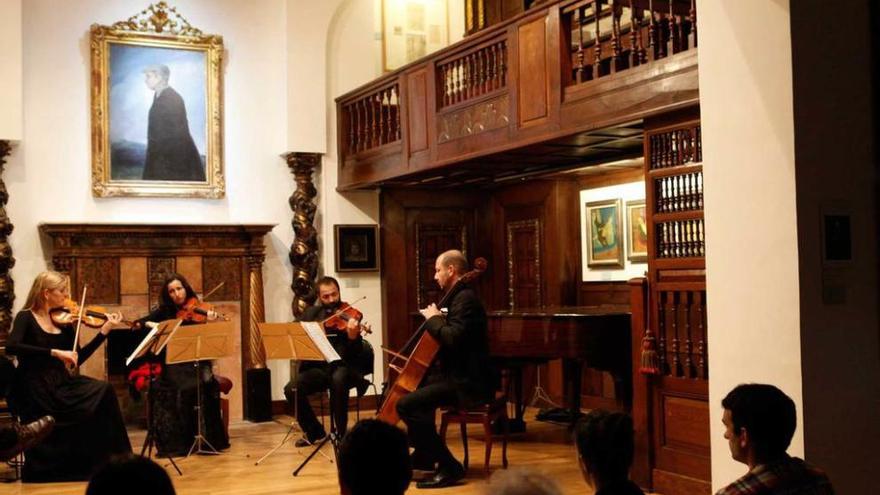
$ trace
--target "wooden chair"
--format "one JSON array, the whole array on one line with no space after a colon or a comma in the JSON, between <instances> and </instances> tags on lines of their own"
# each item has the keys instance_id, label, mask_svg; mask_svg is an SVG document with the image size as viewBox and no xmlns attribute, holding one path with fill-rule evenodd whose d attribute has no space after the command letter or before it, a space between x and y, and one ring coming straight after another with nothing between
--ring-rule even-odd
<instances>
[{"instance_id":1,"label":"wooden chair","mask_svg":"<svg viewBox=\"0 0 880 495\"><path fill-rule=\"evenodd\" d=\"M229 437L229 401L228 397L224 397L224 395L228 395L232 388L233 384L232 380L224 376L214 374L215 378L218 382L219 388L221 394L220 403L221 414L227 438Z\"/></svg>"},{"instance_id":2,"label":"wooden chair","mask_svg":"<svg viewBox=\"0 0 880 495\"><path fill-rule=\"evenodd\" d=\"M492 403L469 409L450 408L443 411L441 417L440 437L446 442L446 433L449 423L456 422L460 424L462 441L464 448L464 467L467 471L469 464L469 456L467 436L467 424L482 424L484 429L485 447L485 455L484 470L488 474L493 441L492 422L499 421L502 427L502 465L505 470L508 466L507 454L508 426L507 406L508 398L505 394L495 398Z\"/></svg>"}]
</instances>

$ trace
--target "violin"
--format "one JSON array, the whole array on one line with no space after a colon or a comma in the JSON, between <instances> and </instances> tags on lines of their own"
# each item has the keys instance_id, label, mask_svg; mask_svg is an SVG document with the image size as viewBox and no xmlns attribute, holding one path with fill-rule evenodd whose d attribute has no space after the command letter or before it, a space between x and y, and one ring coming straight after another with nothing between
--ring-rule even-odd
<instances>
[{"instance_id":1,"label":"violin","mask_svg":"<svg viewBox=\"0 0 880 495\"><path fill-rule=\"evenodd\" d=\"M52 321L57 325L68 325L77 324L78 321L90 328L101 328L109 319L109 314L105 307L91 305L85 307L82 312L78 303L68 298L62 306L50 309L49 314ZM120 323L125 323L131 326L132 322L122 319Z\"/></svg>"},{"instance_id":2,"label":"violin","mask_svg":"<svg viewBox=\"0 0 880 495\"><path fill-rule=\"evenodd\" d=\"M364 333L368 334L372 334L371 326L367 324L361 323L364 314L350 304L343 302L341 304L342 307L322 322L326 331L332 330L343 331L347 331L349 321L353 319L359 322L359 330Z\"/></svg>"},{"instance_id":3,"label":"violin","mask_svg":"<svg viewBox=\"0 0 880 495\"><path fill-rule=\"evenodd\" d=\"M185 302L183 306L177 311L176 318L189 323L206 323L210 312L215 312L218 318L228 322L228 317L216 311L213 305L201 301L196 297L190 297Z\"/></svg>"}]
</instances>

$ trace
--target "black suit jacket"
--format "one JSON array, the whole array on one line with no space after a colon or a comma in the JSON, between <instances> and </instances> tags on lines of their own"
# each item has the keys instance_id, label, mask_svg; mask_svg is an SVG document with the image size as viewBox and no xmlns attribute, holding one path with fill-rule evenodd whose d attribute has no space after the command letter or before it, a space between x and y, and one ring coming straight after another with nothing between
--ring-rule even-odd
<instances>
[{"instance_id":1,"label":"black suit jacket","mask_svg":"<svg viewBox=\"0 0 880 495\"><path fill-rule=\"evenodd\" d=\"M473 289L468 284L461 284L454 288L447 300L448 313L445 317L440 315L432 317L426 321L426 330L442 344L439 355L440 368L443 378L454 383L465 406L484 402L491 398L495 383L494 374L489 361L488 327L485 309Z\"/></svg>"}]
</instances>

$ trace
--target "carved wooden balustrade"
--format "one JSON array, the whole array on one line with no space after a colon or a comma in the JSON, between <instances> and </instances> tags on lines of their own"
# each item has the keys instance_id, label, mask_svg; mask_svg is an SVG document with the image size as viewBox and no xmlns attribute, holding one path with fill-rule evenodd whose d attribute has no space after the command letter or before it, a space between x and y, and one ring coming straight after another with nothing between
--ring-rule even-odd
<instances>
[{"instance_id":1,"label":"carved wooden balustrade","mask_svg":"<svg viewBox=\"0 0 880 495\"><path fill-rule=\"evenodd\" d=\"M481 31L453 45L392 72L337 99L339 190L392 185L427 184L458 171L493 175L492 168L476 159L553 140L566 145L585 146L577 136L600 128L635 121L664 112L698 104L698 89L694 0L561 0L546 2L508 20ZM699 227L678 226L679 237ZM671 228L670 239L674 239L676 226ZM508 171L517 164L506 163Z\"/></svg>"},{"instance_id":2,"label":"carved wooden balustrade","mask_svg":"<svg viewBox=\"0 0 880 495\"><path fill-rule=\"evenodd\" d=\"M662 59L697 46L695 0L687 4L673 1L647 0L583 0L562 8L563 33L568 37L570 75L567 84L572 85L594 80Z\"/></svg>"}]
</instances>

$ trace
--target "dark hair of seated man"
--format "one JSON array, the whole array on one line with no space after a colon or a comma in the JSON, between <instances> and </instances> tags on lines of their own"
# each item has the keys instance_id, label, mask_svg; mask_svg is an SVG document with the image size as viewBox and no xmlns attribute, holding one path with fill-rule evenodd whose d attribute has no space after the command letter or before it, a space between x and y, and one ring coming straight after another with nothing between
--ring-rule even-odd
<instances>
[{"instance_id":1,"label":"dark hair of seated man","mask_svg":"<svg viewBox=\"0 0 880 495\"><path fill-rule=\"evenodd\" d=\"M100 468L92 475L86 490L86 495L109 495L113 494L140 495L175 495L175 489L166 471L156 463L148 458L134 455L124 455L112 458L109 462Z\"/></svg>"},{"instance_id":2,"label":"dark hair of seated man","mask_svg":"<svg viewBox=\"0 0 880 495\"><path fill-rule=\"evenodd\" d=\"M623 413L593 410L578 422L575 431L575 438L580 466L586 482L595 489L596 495L639 495L643 493L639 487L629 480L628 475L633 459L634 448L633 431L633 422L630 416Z\"/></svg>"},{"instance_id":3,"label":"dark hair of seated man","mask_svg":"<svg viewBox=\"0 0 880 495\"><path fill-rule=\"evenodd\" d=\"M399 495L405 492L412 478L412 472L407 439L403 431L396 427L374 419L366 419L358 422L344 437L338 451L338 464L341 492L346 495Z\"/></svg>"},{"instance_id":4,"label":"dark hair of seated man","mask_svg":"<svg viewBox=\"0 0 880 495\"><path fill-rule=\"evenodd\" d=\"M738 385L722 399L723 412L722 421L725 427L724 437L727 441L733 459L747 465L749 470L745 475L718 491L718 495L756 495L786 493L799 493L815 495L834 494L833 489L825 473L802 460L788 455L787 451L796 429L796 407L794 401L774 385L752 383Z\"/></svg>"}]
</instances>

